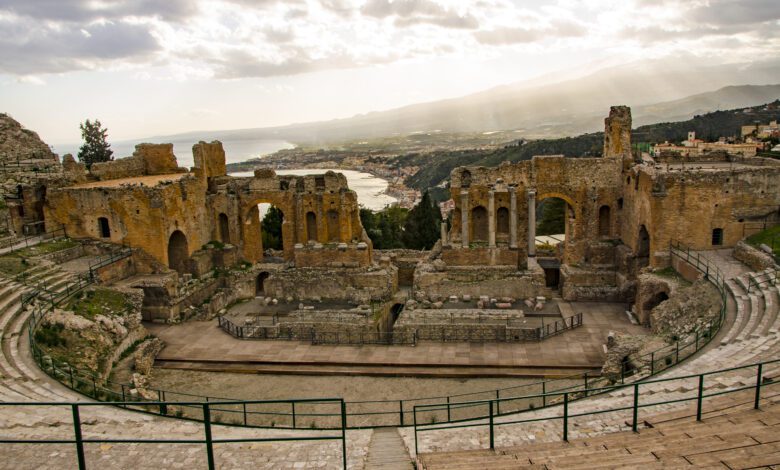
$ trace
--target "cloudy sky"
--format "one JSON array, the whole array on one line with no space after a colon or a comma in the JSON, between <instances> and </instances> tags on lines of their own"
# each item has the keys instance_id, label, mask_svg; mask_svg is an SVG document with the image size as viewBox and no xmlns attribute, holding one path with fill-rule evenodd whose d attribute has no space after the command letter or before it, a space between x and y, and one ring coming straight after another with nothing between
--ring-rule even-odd
<instances>
[{"instance_id":1,"label":"cloudy sky","mask_svg":"<svg viewBox=\"0 0 780 470\"><path fill-rule=\"evenodd\" d=\"M743 61L750 57L780 57L780 0L765 0L232 0L0 0L0 111L9 113L51 143L78 142L78 123L86 118L99 118L117 140L197 130L260 127L341 117L419 102L463 95L501 84L543 77L571 77L611 65L688 54L713 62Z\"/></svg>"}]
</instances>

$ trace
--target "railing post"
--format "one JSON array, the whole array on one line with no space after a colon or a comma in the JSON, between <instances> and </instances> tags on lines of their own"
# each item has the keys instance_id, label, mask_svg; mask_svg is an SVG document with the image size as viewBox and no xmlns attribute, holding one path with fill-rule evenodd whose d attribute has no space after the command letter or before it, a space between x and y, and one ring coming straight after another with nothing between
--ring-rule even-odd
<instances>
[{"instance_id":1,"label":"railing post","mask_svg":"<svg viewBox=\"0 0 780 470\"><path fill-rule=\"evenodd\" d=\"M698 328L695 332L695 352L698 351L699 347L699 332Z\"/></svg>"},{"instance_id":2,"label":"railing post","mask_svg":"<svg viewBox=\"0 0 780 470\"><path fill-rule=\"evenodd\" d=\"M496 391L496 414L499 415L500 415L500 401L499 403L500 396L498 388Z\"/></svg>"},{"instance_id":3,"label":"railing post","mask_svg":"<svg viewBox=\"0 0 780 470\"><path fill-rule=\"evenodd\" d=\"M584 382L585 396L587 396L588 386L588 373L586 372L583 374Z\"/></svg>"},{"instance_id":4,"label":"railing post","mask_svg":"<svg viewBox=\"0 0 780 470\"><path fill-rule=\"evenodd\" d=\"M414 435L415 455L419 455L418 446L417 424L416 413L416 406L413 406L413 419Z\"/></svg>"},{"instance_id":5,"label":"railing post","mask_svg":"<svg viewBox=\"0 0 780 470\"><path fill-rule=\"evenodd\" d=\"M296 419L295 402L293 401L291 401L292 413L292 428L295 429L296 429Z\"/></svg>"},{"instance_id":6,"label":"railing post","mask_svg":"<svg viewBox=\"0 0 780 470\"><path fill-rule=\"evenodd\" d=\"M400 426L403 427L404 425L404 419L403 404L403 400L399 400L399 418Z\"/></svg>"},{"instance_id":7,"label":"railing post","mask_svg":"<svg viewBox=\"0 0 780 470\"><path fill-rule=\"evenodd\" d=\"M86 468L84 451L80 420L78 404L71 404L74 428L75 440L78 463L78 468L81 470L85 470Z\"/></svg>"},{"instance_id":8,"label":"railing post","mask_svg":"<svg viewBox=\"0 0 780 470\"><path fill-rule=\"evenodd\" d=\"M679 363L679 346L680 340L678 339L675 344L676 348L675 355L675 364Z\"/></svg>"},{"instance_id":9,"label":"railing post","mask_svg":"<svg viewBox=\"0 0 780 470\"><path fill-rule=\"evenodd\" d=\"M346 410L346 406L344 401L342 398L341 403L341 415L342 445L343 466L343 470L347 470L347 460L346 439L347 419Z\"/></svg>"},{"instance_id":10,"label":"railing post","mask_svg":"<svg viewBox=\"0 0 780 470\"><path fill-rule=\"evenodd\" d=\"M754 404L754 409L759 409L760 396L762 381L762 368L763 364L759 363L758 365L756 379L756 386Z\"/></svg>"},{"instance_id":11,"label":"railing post","mask_svg":"<svg viewBox=\"0 0 780 470\"><path fill-rule=\"evenodd\" d=\"M446 397L447 401L447 421L450 422L451 420L451 412L450 401L450 397L448 396Z\"/></svg>"},{"instance_id":12,"label":"railing post","mask_svg":"<svg viewBox=\"0 0 780 470\"><path fill-rule=\"evenodd\" d=\"M638 412L639 390L639 383L635 383L634 386L633 413L632 426L632 431L637 433L638 419Z\"/></svg>"},{"instance_id":13,"label":"railing post","mask_svg":"<svg viewBox=\"0 0 780 470\"><path fill-rule=\"evenodd\" d=\"M651 351L650 370L650 376L654 375L654 364L655 362L654 357L655 351L653 351L652 353Z\"/></svg>"},{"instance_id":14,"label":"railing post","mask_svg":"<svg viewBox=\"0 0 780 470\"><path fill-rule=\"evenodd\" d=\"M247 426L247 413L246 402L245 402L241 405L243 405L243 416L244 426Z\"/></svg>"},{"instance_id":15,"label":"railing post","mask_svg":"<svg viewBox=\"0 0 780 470\"><path fill-rule=\"evenodd\" d=\"M699 377L698 390L697 405L697 409L696 420L701 422L702 408L703 395L704 383L704 374L700 374Z\"/></svg>"},{"instance_id":16,"label":"railing post","mask_svg":"<svg viewBox=\"0 0 780 470\"><path fill-rule=\"evenodd\" d=\"M208 466L209 470L215 470L212 438L210 418L210 411L209 402L203 404L203 417L205 436L207 455Z\"/></svg>"},{"instance_id":17,"label":"railing post","mask_svg":"<svg viewBox=\"0 0 780 470\"><path fill-rule=\"evenodd\" d=\"M494 415L493 410L493 403L492 399L489 403L489 437L490 449L492 450L495 448L494 443L494 423L493 419Z\"/></svg>"},{"instance_id":18,"label":"railing post","mask_svg":"<svg viewBox=\"0 0 780 470\"><path fill-rule=\"evenodd\" d=\"M161 403L159 407L160 414L163 415L167 415L167 405L163 403ZM158 389L158 401L162 402L164 399L162 393L162 391Z\"/></svg>"},{"instance_id":19,"label":"railing post","mask_svg":"<svg viewBox=\"0 0 780 470\"><path fill-rule=\"evenodd\" d=\"M546 381L542 381L542 393L543 407L546 407Z\"/></svg>"},{"instance_id":20,"label":"railing post","mask_svg":"<svg viewBox=\"0 0 780 470\"><path fill-rule=\"evenodd\" d=\"M568 442L568 403L569 399L568 396L568 392L564 393L563 416L563 440Z\"/></svg>"}]
</instances>

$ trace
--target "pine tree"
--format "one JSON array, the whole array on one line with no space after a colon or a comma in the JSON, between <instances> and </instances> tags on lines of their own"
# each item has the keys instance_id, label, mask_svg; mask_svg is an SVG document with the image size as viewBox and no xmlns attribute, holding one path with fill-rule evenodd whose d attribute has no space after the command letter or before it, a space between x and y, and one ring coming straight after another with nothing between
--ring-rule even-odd
<instances>
[{"instance_id":1,"label":"pine tree","mask_svg":"<svg viewBox=\"0 0 780 470\"><path fill-rule=\"evenodd\" d=\"M282 229L283 215L282 211L274 206L270 206L261 223L262 243L264 249L274 249L279 250L283 248L282 237Z\"/></svg>"},{"instance_id":2,"label":"pine tree","mask_svg":"<svg viewBox=\"0 0 780 470\"><path fill-rule=\"evenodd\" d=\"M88 169L95 163L109 161L113 160L113 153L107 141L107 129L103 129L99 119L92 122L88 118L80 127L84 143L80 148L78 155L79 160L85 164Z\"/></svg>"},{"instance_id":3,"label":"pine tree","mask_svg":"<svg viewBox=\"0 0 780 470\"><path fill-rule=\"evenodd\" d=\"M421 200L408 214L404 227L402 238L405 247L412 249L431 249L440 236L441 214L439 209L432 201L427 190Z\"/></svg>"}]
</instances>

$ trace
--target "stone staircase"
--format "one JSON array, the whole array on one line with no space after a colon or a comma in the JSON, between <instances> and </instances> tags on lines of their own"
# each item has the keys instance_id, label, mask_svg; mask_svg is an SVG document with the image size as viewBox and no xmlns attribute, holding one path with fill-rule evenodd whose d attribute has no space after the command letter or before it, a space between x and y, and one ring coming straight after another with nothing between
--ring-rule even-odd
<instances>
[{"instance_id":1,"label":"stone staircase","mask_svg":"<svg viewBox=\"0 0 780 470\"><path fill-rule=\"evenodd\" d=\"M576 469L617 468L744 468L773 467L780 463L780 397L776 395L762 402L761 410L752 410L752 394L741 392L719 400L714 409L703 415L702 422L695 421L695 408L688 407L685 414L678 413L656 416L651 425L637 433L625 432L564 442L552 442L503 448L495 451L488 450L449 452L420 455L417 467L422 470L449 469L541 469L550 470L559 468Z\"/></svg>"},{"instance_id":2,"label":"stone staircase","mask_svg":"<svg viewBox=\"0 0 780 470\"><path fill-rule=\"evenodd\" d=\"M377 428L373 431L369 445L365 469L368 470L413 470L413 465L402 439L395 428Z\"/></svg>"}]
</instances>

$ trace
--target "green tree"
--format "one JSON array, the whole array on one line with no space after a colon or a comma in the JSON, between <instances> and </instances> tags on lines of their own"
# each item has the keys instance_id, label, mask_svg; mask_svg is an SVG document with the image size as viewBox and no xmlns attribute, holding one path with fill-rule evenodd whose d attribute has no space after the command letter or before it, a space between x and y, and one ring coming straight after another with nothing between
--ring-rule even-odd
<instances>
[{"instance_id":1,"label":"green tree","mask_svg":"<svg viewBox=\"0 0 780 470\"><path fill-rule=\"evenodd\" d=\"M541 215L537 223L537 235L548 235L561 234L565 232L565 225L566 207L567 203L563 200L558 198L552 198L542 201L538 207L541 211Z\"/></svg>"},{"instance_id":2,"label":"green tree","mask_svg":"<svg viewBox=\"0 0 780 470\"><path fill-rule=\"evenodd\" d=\"M440 236L441 213L438 207L434 204L429 195L428 191L425 191L420 202L409 212L404 225L404 230L402 234L402 240L405 247L412 249L431 249Z\"/></svg>"},{"instance_id":3,"label":"green tree","mask_svg":"<svg viewBox=\"0 0 780 470\"><path fill-rule=\"evenodd\" d=\"M282 232L283 212L274 206L270 206L261 223L262 244L264 249L274 249L279 250L283 248L282 237Z\"/></svg>"},{"instance_id":4,"label":"green tree","mask_svg":"<svg viewBox=\"0 0 780 470\"><path fill-rule=\"evenodd\" d=\"M92 122L88 118L80 127L84 144L80 147L78 155L79 160L84 163L88 169L95 163L109 161L113 160L113 152L110 148L110 144L106 141L108 132L107 129L103 128L99 120Z\"/></svg>"},{"instance_id":5,"label":"green tree","mask_svg":"<svg viewBox=\"0 0 780 470\"><path fill-rule=\"evenodd\" d=\"M375 213L369 209L361 208L359 213L361 222L375 249L390 249L403 248L402 233L408 210L395 206L391 206Z\"/></svg>"}]
</instances>

